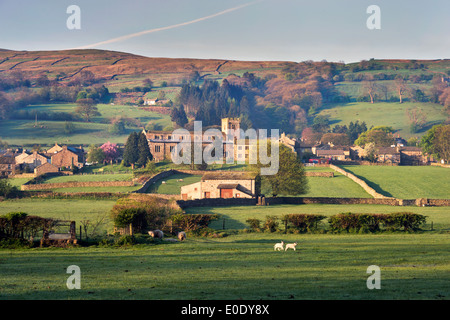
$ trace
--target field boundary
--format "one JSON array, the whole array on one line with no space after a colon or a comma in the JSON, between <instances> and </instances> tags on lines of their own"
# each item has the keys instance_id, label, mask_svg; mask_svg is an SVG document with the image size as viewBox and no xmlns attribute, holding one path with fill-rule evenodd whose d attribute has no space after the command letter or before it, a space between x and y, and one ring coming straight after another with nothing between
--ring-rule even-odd
<instances>
[{"instance_id":1,"label":"field boundary","mask_svg":"<svg viewBox=\"0 0 450 320\"><path fill-rule=\"evenodd\" d=\"M255 198L230 198L226 199L222 198L214 198L190 200L178 200L177 203L182 209L193 207L205 207L228 206L252 206L259 205L262 201L266 205L299 204L339 204L344 205L359 204L378 205L401 206L450 206L450 199L427 199L425 198L413 199L379 198L339 198L317 197L273 197L263 198L261 202L261 196L259 199Z\"/></svg>"},{"instance_id":2,"label":"field boundary","mask_svg":"<svg viewBox=\"0 0 450 320\"><path fill-rule=\"evenodd\" d=\"M362 187L366 192L374 198L377 199L396 199L391 197L387 197L377 192L372 188L364 181L353 174L335 165L331 164L330 163L330 168L346 176Z\"/></svg>"},{"instance_id":3,"label":"field boundary","mask_svg":"<svg viewBox=\"0 0 450 320\"><path fill-rule=\"evenodd\" d=\"M54 183L36 184L22 185L21 188L22 191L33 190L43 190L61 188L76 188L99 187L111 187L134 186L134 181L90 181L88 182L76 182Z\"/></svg>"}]
</instances>

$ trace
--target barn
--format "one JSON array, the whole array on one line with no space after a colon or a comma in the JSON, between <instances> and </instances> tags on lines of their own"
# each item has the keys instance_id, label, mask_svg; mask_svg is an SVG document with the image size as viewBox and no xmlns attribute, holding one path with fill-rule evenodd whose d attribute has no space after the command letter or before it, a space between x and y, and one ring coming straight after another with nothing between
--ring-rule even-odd
<instances>
[{"instance_id":1,"label":"barn","mask_svg":"<svg viewBox=\"0 0 450 320\"><path fill-rule=\"evenodd\" d=\"M188 200L208 198L251 198L256 197L256 182L257 174L249 172L208 172L203 175L201 181L196 183L184 186L181 189L181 198L184 200Z\"/></svg>"}]
</instances>

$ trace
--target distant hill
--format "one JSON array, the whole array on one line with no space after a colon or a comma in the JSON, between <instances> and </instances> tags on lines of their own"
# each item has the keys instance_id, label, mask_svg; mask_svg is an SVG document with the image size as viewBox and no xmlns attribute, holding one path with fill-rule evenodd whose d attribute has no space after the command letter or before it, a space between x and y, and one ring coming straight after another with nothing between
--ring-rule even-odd
<instances>
[{"instance_id":1,"label":"distant hill","mask_svg":"<svg viewBox=\"0 0 450 320\"><path fill-rule=\"evenodd\" d=\"M286 63L273 61L261 62L207 59L161 58L152 58L121 52L91 49L85 50L39 51L16 51L0 49L0 73L19 70L25 73L30 80L37 77L45 72L49 79L69 80L82 70L88 70L94 73L96 77L105 81L114 80L121 77L133 77L144 78L149 76L158 80L165 80L172 79L177 74L188 74L196 71L203 75L210 74L211 76L242 70L254 70L256 74L275 73Z\"/></svg>"}]
</instances>

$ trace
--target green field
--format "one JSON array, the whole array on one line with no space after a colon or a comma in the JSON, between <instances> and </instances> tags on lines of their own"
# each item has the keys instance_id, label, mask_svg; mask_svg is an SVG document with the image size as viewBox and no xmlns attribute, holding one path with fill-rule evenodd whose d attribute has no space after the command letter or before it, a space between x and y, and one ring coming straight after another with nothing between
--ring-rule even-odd
<instances>
[{"instance_id":1,"label":"green field","mask_svg":"<svg viewBox=\"0 0 450 320\"><path fill-rule=\"evenodd\" d=\"M193 214L219 214L221 218L211 223L211 228L223 229L223 219L225 219L225 229L241 229L250 228L246 220L255 218L264 221L267 215L280 217L286 214L316 214L328 216L344 212L363 213L382 213L382 214L407 211L424 215L428 217L425 228L430 229L433 222L433 229L450 231L450 213L448 207L399 207L384 205L343 205L321 204L309 204L305 205L294 205L250 206L218 207L217 208L205 207L186 208L186 212ZM323 220L322 229L327 229L327 221ZM283 229L282 223L279 228Z\"/></svg>"},{"instance_id":2,"label":"green field","mask_svg":"<svg viewBox=\"0 0 450 320\"><path fill-rule=\"evenodd\" d=\"M202 175L192 175L180 173L181 174L175 174L165 179L158 181L153 185L149 187L148 193L170 194L175 195L180 195L182 186L198 182L201 180ZM184 181L177 181L181 179Z\"/></svg>"},{"instance_id":3,"label":"green field","mask_svg":"<svg viewBox=\"0 0 450 320\"><path fill-rule=\"evenodd\" d=\"M48 177L41 182L44 183L57 183L78 182L89 182L112 181L125 181L132 180L133 176L134 175L126 173L124 174L91 174L75 175Z\"/></svg>"},{"instance_id":4,"label":"green field","mask_svg":"<svg viewBox=\"0 0 450 320\"><path fill-rule=\"evenodd\" d=\"M430 103L419 103L405 102L401 104L396 102L377 102L373 104L366 102L353 102L342 104L332 104L324 105L319 111L318 115L328 116L332 127L335 125L349 125L349 123L357 121L366 123L368 128L372 126L390 126L403 138L407 139L411 137L420 137L429 129L434 125L442 123L446 118L441 105ZM409 126L409 118L405 110L417 107L426 114L426 123L425 127L421 132L415 133L411 133Z\"/></svg>"},{"instance_id":5,"label":"green field","mask_svg":"<svg viewBox=\"0 0 450 320\"><path fill-rule=\"evenodd\" d=\"M34 145L51 146L56 143L63 144L78 144L82 145L101 144L108 142L124 144L129 134L133 131L139 131L148 124L152 123L162 128L172 128L172 123L169 116L143 110L134 106L103 104L99 104L97 107L102 116L92 118L91 122L73 122L75 129L74 133L68 134L64 133L65 121L40 121L38 118L38 126L35 128L35 120L14 120L0 121L0 139L7 142L11 145L17 145L21 146L26 145L30 146ZM73 113L77 105L75 104L65 103L67 104L48 104L27 106L26 110L44 112L51 114L53 112L60 112ZM126 126L126 130L123 134L115 135L108 132L110 120L117 117L123 117L136 119L141 126Z\"/></svg>"},{"instance_id":6,"label":"green field","mask_svg":"<svg viewBox=\"0 0 450 320\"><path fill-rule=\"evenodd\" d=\"M429 198L436 199L450 199L450 170L446 168L430 166L341 166L346 170L356 175L367 182L367 184L378 192L386 196L404 199Z\"/></svg>"},{"instance_id":7,"label":"green field","mask_svg":"<svg viewBox=\"0 0 450 320\"><path fill-rule=\"evenodd\" d=\"M450 219L447 207L402 207L363 205L282 205L261 207L253 206L213 208L189 208L187 213L219 213L223 217L210 225L229 235L221 238L190 237L183 243L154 242L146 236L141 237L145 243L129 247L83 247L67 249L50 248L18 249L0 249L0 299L131 299L174 300L195 299L203 300L234 299L265 300L288 299L448 299L450 278L449 241ZM339 212L386 213L406 210L427 215L427 223L421 233L337 234L284 234L282 230L275 233L244 233L247 217L264 219L267 214L279 216L289 213L303 213L331 215ZM114 204L114 200L66 200L23 199L0 202L0 215L13 211L21 211L36 215L76 221L78 227L83 220L97 221L104 217L100 234L104 234L112 228L109 212ZM381 290L367 290L367 268L370 264L380 266L382 277ZM68 290L66 286L67 275L66 268L70 265L80 266L82 277L80 290ZM278 252L273 250L273 245L281 240L299 243L296 251ZM220 230L224 227L222 218L226 219L225 230ZM432 221L434 231L430 231Z\"/></svg>"},{"instance_id":8,"label":"green field","mask_svg":"<svg viewBox=\"0 0 450 320\"><path fill-rule=\"evenodd\" d=\"M337 172L334 172L334 178L320 177L307 177L309 187L309 191L301 196L310 197L336 197L359 198L371 198L371 196L361 187L350 179L341 174ZM316 167L318 168L310 167L306 167L306 171L335 171L328 168Z\"/></svg>"},{"instance_id":9,"label":"green field","mask_svg":"<svg viewBox=\"0 0 450 320\"><path fill-rule=\"evenodd\" d=\"M450 269L448 254L448 234L330 235L288 235L264 234L239 234L220 239L190 238L182 243L154 245L150 244L121 248L87 248L59 249L0 250L0 299L46 299L159 300L230 300L347 299L394 299L449 299ZM81 271L81 290L68 290L66 284L68 277L66 270L69 265L78 265ZM368 276L367 269L369 265L378 265L381 271L381 290L369 290L366 285ZM297 251L278 252L273 250L273 245L281 239L290 242L298 241Z\"/></svg>"},{"instance_id":10,"label":"green field","mask_svg":"<svg viewBox=\"0 0 450 320\"><path fill-rule=\"evenodd\" d=\"M30 215L34 215L46 218L51 218L63 220L74 220L79 226L82 220L96 221L103 218L105 223L101 228L101 232L105 233L112 230L113 224L109 216L109 212L117 201L115 200L103 200L98 199L94 200L72 199L34 199L27 198L14 200L16 199L0 202L0 216L12 212L24 212Z\"/></svg>"}]
</instances>

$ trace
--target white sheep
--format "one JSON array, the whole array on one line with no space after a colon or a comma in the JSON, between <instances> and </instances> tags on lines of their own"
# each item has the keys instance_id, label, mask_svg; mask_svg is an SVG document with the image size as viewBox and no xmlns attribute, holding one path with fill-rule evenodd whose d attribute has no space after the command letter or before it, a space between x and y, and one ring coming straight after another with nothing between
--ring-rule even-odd
<instances>
[{"instance_id":1,"label":"white sheep","mask_svg":"<svg viewBox=\"0 0 450 320\"><path fill-rule=\"evenodd\" d=\"M274 250L282 251L284 248L284 241L279 242L281 243L276 243L274 246Z\"/></svg>"},{"instance_id":2,"label":"white sheep","mask_svg":"<svg viewBox=\"0 0 450 320\"><path fill-rule=\"evenodd\" d=\"M295 252L296 250L297 242L290 244L286 244L285 251L286 251L290 248L294 250Z\"/></svg>"},{"instance_id":3,"label":"white sheep","mask_svg":"<svg viewBox=\"0 0 450 320\"><path fill-rule=\"evenodd\" d=\"M164 235L162 231L158 230L152 230L154 231L149 231L148 233L151 237L155 238L159 238L162 239Z\"/></svg>"},{"instance_id":4,"label":"white sheep","mask_svg":"<svg viewBox=\"0 0 450 320\"><path fill-rule=\"evenodd\" d=\"M180 232L179 232L177 236L180 241L186 240L186 233L182 231Z\"/></svg>"}]
</instances>

